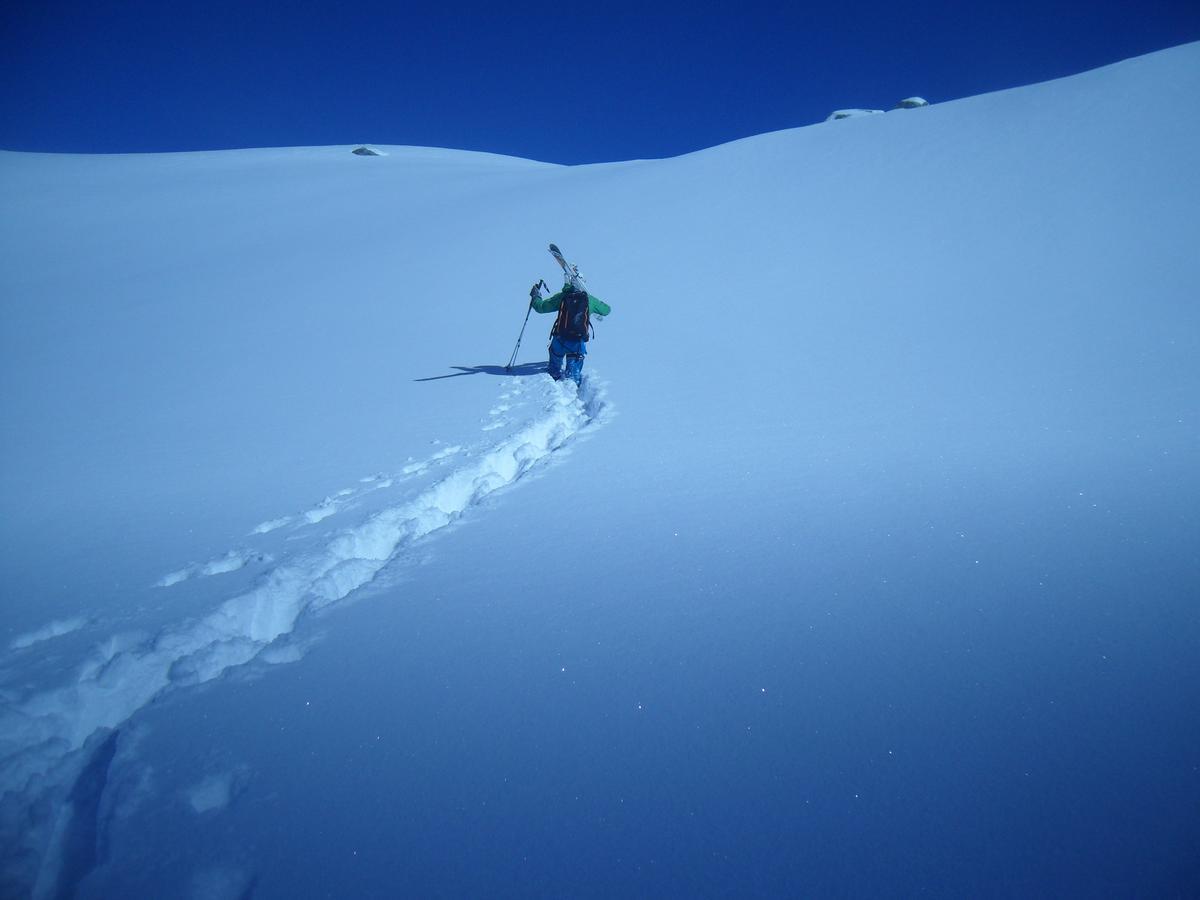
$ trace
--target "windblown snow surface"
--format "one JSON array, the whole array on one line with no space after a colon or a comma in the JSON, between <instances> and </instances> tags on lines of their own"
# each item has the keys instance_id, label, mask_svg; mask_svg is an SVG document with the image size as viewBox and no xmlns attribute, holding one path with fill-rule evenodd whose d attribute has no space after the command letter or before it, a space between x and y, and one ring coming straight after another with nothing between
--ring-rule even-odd
<instances>
[{"instance_id":1,"label":"windblown snow surface","mask_svg":"<svg viewBox=\"0 0 1200 900\"><path fill-rule=\"evenodd\" d=\"M949 103L762 135L675 159L567 168L483 154L399 147L366 159L343 147L138 156L0 155L3 656L0 665L0 839L5 897L1182 896L1200 887L1199 465L1200 45L1193 44L1059 81ZM532 281L557 274L545 246L555 240L614 311L598 328L580 393L539 371L549 317L531 317L516 372L505 373Z\"/></svg>"}]
</instances>

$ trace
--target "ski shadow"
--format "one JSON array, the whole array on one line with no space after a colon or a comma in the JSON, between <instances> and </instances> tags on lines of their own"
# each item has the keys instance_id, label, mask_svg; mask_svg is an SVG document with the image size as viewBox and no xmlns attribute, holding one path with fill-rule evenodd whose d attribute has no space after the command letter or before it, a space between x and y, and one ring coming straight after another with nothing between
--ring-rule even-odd
<instances>
[{"instance_id":1,"label":"ski shadow","mask_svg":"<svg viewBox=\"0 0 1200 900\"><path fill-rule=\"evenodd\" d=\"M459 370L450 374L414 379L414 382L426 382L477 374L485 374L495 376L529 375L546 372L547 362L537 362L535 363L524 363L508 368L502 366L486 365L468 367L456 366L450 367Z\"/></svg>"}]
</instances>

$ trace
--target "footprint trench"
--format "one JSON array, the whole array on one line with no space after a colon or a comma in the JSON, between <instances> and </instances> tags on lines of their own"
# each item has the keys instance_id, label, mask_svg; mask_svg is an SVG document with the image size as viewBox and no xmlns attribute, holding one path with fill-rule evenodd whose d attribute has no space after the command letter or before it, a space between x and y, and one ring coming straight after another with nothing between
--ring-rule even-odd
<instances>
[{"instance_id":1,"label":"footprint trench","mask_svg":"<svg viewBox=\"0 0 1200 900\"><path fill-rule=\"evenodd\" d=\"M69 683L6 706L0 718L0 790L20 791L53 769L59 760L79 749L99 729L116 727L168 688L207 682L233 667L261 658L265 662L294 660L295 655L267 652L270 646L292 632L306 611L331 606L372 581L385 566L418 540L453 523L492 494L515 483L585 431L607 421L612 411L601 385L586 378L580 394L557 383L522 385L541 376L517 376L518 385L500 400L513 412L530 397L538 404L528 419L502 438L468 454L457 444L440 448L425 462L450 467L448 472L407 499L369 514L362 522L314 540L320 544L268 569L251 589L227 599L202 618L177 623L140 642L101 642ZM252 562L274 564L268 553L236 549L207 563L193 564L163 577L158 586L235 571ZM325 503L339 503L336 512L368 493L390 486L397 476L376 475L360 480L360 487L333 494ZM255 529L254 534L268 533L264 526L282 520L271 520Z\"/></svg>"}]
</instances>

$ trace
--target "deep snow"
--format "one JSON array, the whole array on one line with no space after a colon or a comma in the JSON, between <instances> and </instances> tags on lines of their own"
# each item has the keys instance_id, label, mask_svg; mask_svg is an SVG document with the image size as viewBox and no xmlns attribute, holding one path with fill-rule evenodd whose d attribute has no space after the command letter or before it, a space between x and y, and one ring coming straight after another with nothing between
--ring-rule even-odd
<instances>
[{"instance_id":1,"label":"deep snow","mask_svg":"<svg viewBox=\"0 0 1200 900\"><path fill-rule=\"evenodd\" d=\"M763 135L675 159L567 168L474 153L397 147L365 159L346 147L107 157L0 154L4 462L1 575L7 636L0 671L0 807L7 893L88 896L483 896L1182 893L1194 888L1198 784L1197 452L1200 125L1186 113L1200 88L1200 45L1189 45L1067 79L976 98ZM547 242L559 244L614 312L597 330L580 399L528 366L504 375L531 282L556 275ZM520 360L537 362L549 317L532 317Z\"/></svg>"}]
</instances>

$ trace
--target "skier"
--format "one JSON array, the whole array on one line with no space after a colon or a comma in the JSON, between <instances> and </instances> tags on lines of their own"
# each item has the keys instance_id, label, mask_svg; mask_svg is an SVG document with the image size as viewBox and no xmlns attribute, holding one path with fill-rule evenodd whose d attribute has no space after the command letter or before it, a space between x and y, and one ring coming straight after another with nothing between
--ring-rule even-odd
<instances>
[{"instance_id":1,"label":"skier","mask_svg":"<svg viewBox=\"0 0 1200 900\"><path fill-rule=\"evenodd\" d=\"M610 313L611 307L593 295L567 281L560 291L546 298L541 297L541 282L533 286L530 293L530 307L540 314L557 311L558 315L551 331L548 372L555 381L561 380L564 376L581 385L583 363L587 352L591 314L602 318Z\"/></svg>"}]
</instances>

